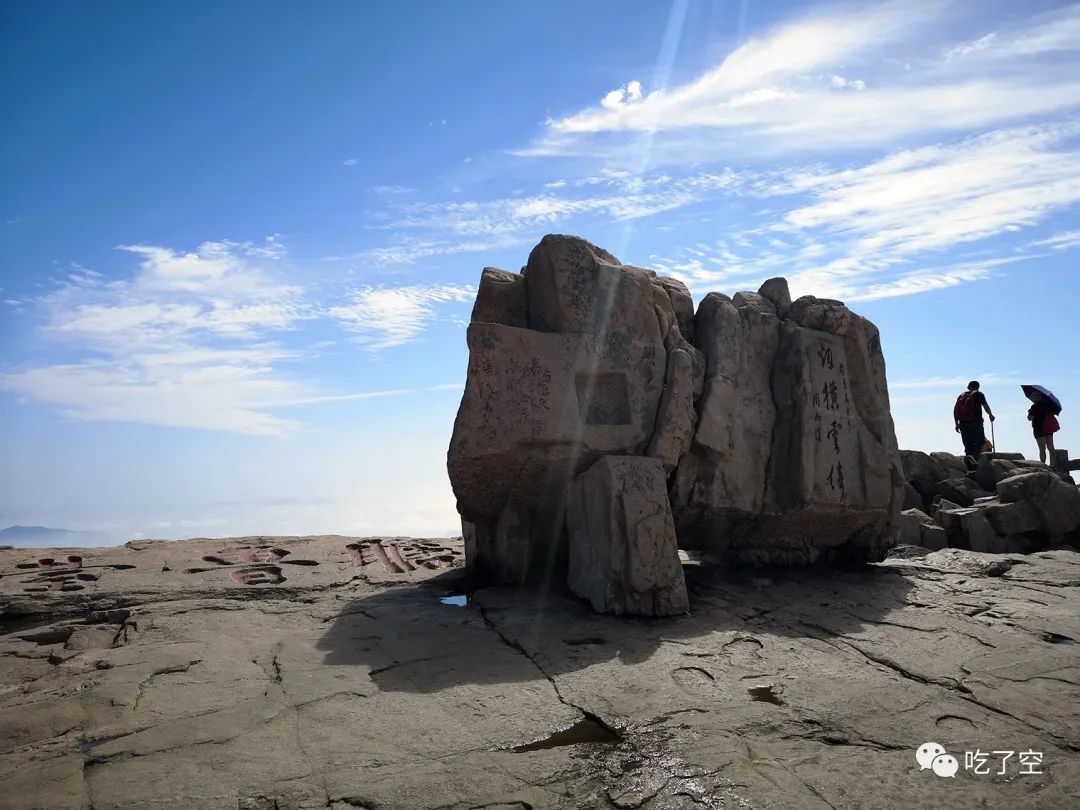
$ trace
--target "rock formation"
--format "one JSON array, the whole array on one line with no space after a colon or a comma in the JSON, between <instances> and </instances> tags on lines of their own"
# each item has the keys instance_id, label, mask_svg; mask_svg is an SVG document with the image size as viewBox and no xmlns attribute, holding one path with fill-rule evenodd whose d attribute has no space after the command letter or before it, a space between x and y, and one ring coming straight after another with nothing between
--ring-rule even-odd
<instances>
[{"instance_id":1,"label":"rock formation","mask_svg":"<svg viewBox=\"0 0 1080 810\"><path fill-rule=\"evenodd\" d=\"M568 576L570 588L606 613L670 614L687 609L677 547L710 551L735 562L800 564L813 562L882 560L895 535L905 491L886 388L884 364L877 328L836 301L804 297L792 302L784 279L769 279L757 293L708 294L695 312L685 284L629 265L578 237L545 236L520 274L485 268L468 330L469 363L467 380L448 455L448 469L462 519L469 567L489 582L512 583Z\"/></svg>"},{"instance_id":2,"label":"rock formation","mask_svg":"<svg viewBox=\"0 0 1080 810\"><path fill-rule=\"evenodd\" d=\"M975 469L968 472L961 458L947 453L928 454L906 450L901 453L907 493L904 504L918 503L918 507L905 509L901 517L901 543L935 549L947 546L989 553L1028 553L1067 543L1080 544L1080 491L1069 476L1057 473L1043 463L1024 459L1020 454L982 453Z\"/></svg>"}]
</instances>

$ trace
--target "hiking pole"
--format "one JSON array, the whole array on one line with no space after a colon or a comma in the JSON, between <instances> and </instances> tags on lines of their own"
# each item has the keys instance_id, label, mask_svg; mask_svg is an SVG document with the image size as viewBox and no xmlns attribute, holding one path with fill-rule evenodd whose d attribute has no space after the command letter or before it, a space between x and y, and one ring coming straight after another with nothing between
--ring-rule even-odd
<instances>
[{"instance_id":1,"label":"hiking pole","mask_svg":"<svg viewBox=\"0 0 1080 810\"><path fill-rule=\"evenodd\" d=\"M991 427L992 437L991 441L992 445L992 452L996 454L996 440L994 422L995 421L991 420Z\"/></svg>"}]
</instances>

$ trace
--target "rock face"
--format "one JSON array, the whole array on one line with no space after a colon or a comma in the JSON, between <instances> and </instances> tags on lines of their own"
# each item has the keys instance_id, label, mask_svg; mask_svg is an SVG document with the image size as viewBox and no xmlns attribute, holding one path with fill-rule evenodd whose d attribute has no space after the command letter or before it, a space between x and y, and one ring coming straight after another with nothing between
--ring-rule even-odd
<instances>
[{"instance_id":1,"label":"rock face","mask_svg":"<svg viewBox=\"0 0 1080 810\"><path fill-rule=\"evenodd\" d=\"M693 614L672 621L639 621L596 614L567 594L525 599L519 590L496 587L468 591L460 541L329 537L261 537L133 544L126 548L0 550L0 806L7 810L159 809L210 810L419 810L485 808L568 810L731 808L1072 808L1080 806L1080 555L1060 550L1016 558L950 549L848 570L773 569L765 580L702 565L686 565ZM931 740L964 762L964 751L1040 751L1042 775L1024 775L1020 759L991 758L987 777L964 770L951 780L920 770L914 752Z\"/></svg>"},{"instance_id":2,"label":"rock face","mask_svg":"<svg viewBox=\"0 0 1080 810\"><path fill-rule=\"evenodd\" d=\"M569 588L575 593L589 600L596 611L614 614L672 615L687 612L688 601L667 494L663 468L657 459L628 456L604 456L572 483L568 514L569 538Z\"/></svg>"},{"instance_id":3,"label":"rock face","mask_svg":"<svg viewBox=\"0 0 1080 810\"><path fill-rule=\"evenodd\" d=\"M880 559L890 545L904 497L903 480L890 412L879 336L875 327L837 302L805 297L779 309L767 296L739 293L733 299L711 292L702 302L695 319L695 330L706 357L706 388L700 405L701 419L689 456L679 465L673 489L673 509L682 546L723 552L729 558L741 562L802 564L820 561ZM787 289L773 280L763 290Z\"/></svg>"},{"instance_id":4,"label":"rock face","mask_svg":"<svg viewBox=\"0 0 1080 810\"><path fill-rule=\"evenodd\" d=\"M689 292L681 282L621 263L609 253L576 237L546 236L532 252L521 275L485 268L468 332L469 371L448 454L448 469L462 519L470 568L490 582L514 583L566 574L574 559L607 559L612 550L633 548L636 534L623 524L627 514L656 514L656 493L664 490L680 547L718 553L735 563L797 563L880 560L894 540L906 491L886 391L884 363L877 328L838 302L805 297L792 302L784 279L771 279L757 292L706 295L695 314ZM632 557L625 567L604 565L606 582L584 582L570 569L572 587L609 612L671 612L680 601L633 596L625 584L636 581ZM660 483L629 494L613 478L613 456L655 460L661 471ZM589 509L567 506L572 492L596 491L602 502ZM607 483L579 480L594 467Z\"/></svg>"}]
</instances>

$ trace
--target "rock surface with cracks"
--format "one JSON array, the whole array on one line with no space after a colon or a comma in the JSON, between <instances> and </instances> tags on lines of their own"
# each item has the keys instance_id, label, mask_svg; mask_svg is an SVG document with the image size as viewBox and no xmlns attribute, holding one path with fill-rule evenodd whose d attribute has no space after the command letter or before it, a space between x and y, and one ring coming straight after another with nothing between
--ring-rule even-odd
<instances>
[{"instance_id":1,"label":"rock surface with cracks","mask_svg":"<svg viewBox=\"0 0 1080 810\"><path fill-rule=\"evenodd\" d=\"M689 810L695 808L1077 807L1080 799L1080 555L1063 550L1020 555L988 555L949 549L847 571L772 569L730 573L684 557L690 616L645 620L600 616L564 592L501 587L471 590L458 541L322 537L138 542L116 549L0 550L0 808L187 808L191 810L505 808ZM1021 775L1017 757L983 777L962 768L964 750L1041 752L1041 775ZM919 770L914 750L927 741L938 742L962 762L955 780Z\"/></svg>"}]
</instances>

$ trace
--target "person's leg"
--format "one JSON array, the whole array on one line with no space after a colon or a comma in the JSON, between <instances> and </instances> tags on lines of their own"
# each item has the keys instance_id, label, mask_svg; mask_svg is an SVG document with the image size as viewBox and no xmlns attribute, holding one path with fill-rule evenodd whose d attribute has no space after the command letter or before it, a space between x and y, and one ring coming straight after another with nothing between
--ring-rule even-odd
<instances>
[{"instance_id":1,"label":"person's leg","mask_svg":"<svg viewBox=\"0 0 1080 810\"><path fill-rule=\"evenodd\" d=\"M970 454L970 447L971 443L970 432L970 423L960 423L960 432L965 456Z\"/></svg>"},{"instance_id":2,"label":"person's leg","mask_svg":"<svg viewBox=\"0 0 1080 810\"><path fill-rule=\"evenodd\" d=\"M1057 463L1056 451L1054 445L1054 438L1053 433L1047 433L1044 438L1050 466L1056 469Z\"/></svg>"},{"instance_id":3,"label":"person's leg","mask_svg":"<svg viewBox=\"0 0 1080 810\"><path fill-rule=\"evenodd\" d=\"M961 433L965 454L977 460L981 452L982 445L985 440L982 424L978 422L970 422L966 423L961 423Z\"/></svg>"},{"instance_id":4,"label":"person's leg","mask_svg":"<svg viewBox=\"0 0 1080 810\"><path fill-rule=\"evenodd\" d=\"M1036 436L1035 438L1038 446L1040 463L1046 463L1046 456L1047 452L1046 441L1046 436Z\"/></svg>"}]
</instances>

